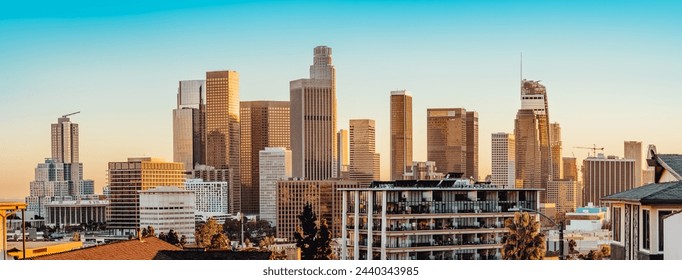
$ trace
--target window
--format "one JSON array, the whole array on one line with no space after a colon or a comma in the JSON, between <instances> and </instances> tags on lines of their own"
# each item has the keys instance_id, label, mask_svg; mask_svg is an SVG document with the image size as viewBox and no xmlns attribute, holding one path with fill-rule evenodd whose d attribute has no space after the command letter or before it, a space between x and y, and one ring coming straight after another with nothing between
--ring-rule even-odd
<instances>
[{"instance_id":1,"label":"window","mask_svg":"<svg viewBox=\"0 0 682 280\"><path fill-rule=\"evenodd\" d=\"M612 225L613 237L615 241L622 242L621 235L621 208L615 208L614 206L613 210L613 214L612 221L613 221Z\"/></svg>"},{"instance_id":2,"label":"window","mask_svg":"<svg viewBox=\"0 0 682 280\"><path fill-rule=\"evenodd\" d=\"M672 211L658 211L658 248L659 252L664 252L664 218L669 215L672 214Z\"/></svg>"},{"instance_id":3,"label":"window","mask_svg":"<svg viewBox=\"0 0 682 280\"><path fill-rule=\"evenodd\" d=\"M650 210L642 210L642 227L641 225L642 231L642 248L646 250L650 250Z\"/></svg>"}]
</instances>

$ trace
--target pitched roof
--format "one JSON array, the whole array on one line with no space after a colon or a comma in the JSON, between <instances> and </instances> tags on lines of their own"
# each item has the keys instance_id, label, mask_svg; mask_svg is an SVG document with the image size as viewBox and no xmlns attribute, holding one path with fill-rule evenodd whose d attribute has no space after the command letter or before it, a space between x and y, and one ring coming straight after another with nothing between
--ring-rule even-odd
<instances>
[{"instance_id":1,"label":"pitched roof","mask_svg":"<svg viewBox=\"0 0 682 280\"><path fill-rule=\"evenodd\" d=\"M657 154L659 155L655 155L668 166L671 170L668 171L673 171L677 176L675 177L679 177L682 173L682 155L678 154Z\"/></svg>"},{"instance_id":2,"label":"pitched roof","mask_svg":"<svg viewBox=\"0 0 682 280\"><path fill-rule=\"evenodd\" d=\"M656 183L643 186L604 197L602 200L611 201L624 201L639 202L646 205L657 204L678 204L682 205L682 181L675 181L677 182L660 183Z\"/></svg>"},{"instance_id":3,"label":"pitched roof","mask_svg":"<svg viewBox=\"0 0 682 280\"><path fill-rule=\"evenodd\" d=\"M154 237L148 237L141 240L136 239L120 241L97 246L80 249L71 251L36 257L31 259L38 260L152 260L161 251L178 251L182 249L171 244Z\"/></svg>"},{"instance_id":4,"label":"pitched roof","mask_svg":"<svg viewBox=\"0 0 682 280\"><path fill-rule=\"evenodd\" d=\"M161 251L153 258L156 260L268 260L271 255L271 251L247 251L235 252L227 250L209 251L197 251L186 250L182 251Z\"/></svg>"}]
</instances>

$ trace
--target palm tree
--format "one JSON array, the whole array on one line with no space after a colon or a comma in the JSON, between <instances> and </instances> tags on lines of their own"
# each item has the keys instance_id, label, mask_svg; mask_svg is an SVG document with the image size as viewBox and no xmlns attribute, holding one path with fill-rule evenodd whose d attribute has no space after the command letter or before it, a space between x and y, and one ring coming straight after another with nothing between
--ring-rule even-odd
<instances>
[{"instance_id":1,"label":"palm tree","mask_svg":"<svg viewBox=\"0 0 682 280\"><path fill-rule=\"evenodd\" d=\"M508 260L540 260L544 259L546 250L545 235L540 232L540 223L535 220L528 212L516 212L513 218L508 218L505 222L505 227L510 231L503 239L503 246L501 250L503 259Z\"/></svg>"}]
</instances>

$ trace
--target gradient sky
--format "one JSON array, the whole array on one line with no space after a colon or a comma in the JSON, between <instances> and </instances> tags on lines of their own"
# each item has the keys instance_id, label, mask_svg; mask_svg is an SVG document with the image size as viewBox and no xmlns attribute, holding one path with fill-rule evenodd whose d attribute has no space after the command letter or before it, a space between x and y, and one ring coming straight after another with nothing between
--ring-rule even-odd
<instances>
[{"instance_id":1,"label":"gradient sky","mask_svg":"<svg viewBox=\"0 0 682 280\"><path fill-rule=\"evenodd\" d=\"M36 164L50 156L50 125L61 115L82 110L71 120L80 124L80 157L85 166L85 177L95 180L97 193L105 184L107 162L145 155L172 160L172 117L178 80L204 79L206 71L227 69L240 71L240 100L289 100L289 81L307 77L315 45L326 45L333 48L333 62L337 70L338 128L347 128L349 118L369 118L377 120L377 149L381 155L382 179L389 178L389 91L407 88L414 96L415 160L426 160L426 109L437 107L465 108L479 113L480 175L490 174L490 133L513 132L514 119L519 106L519 52L524 52L523 77L541 81L547 87L551 121L561 123L564 156L577 156L580 162L589 152L572 147L596 145L606 147L605 153L623 157L623 140L637 140L656 145L660 153L682 153L682 133L677 126L682 117L682 1L483 1L285 1L144 1L112 1L4 2L0 16L0 198L20 198L26 197Z\"/></svg>"}]
</instances>

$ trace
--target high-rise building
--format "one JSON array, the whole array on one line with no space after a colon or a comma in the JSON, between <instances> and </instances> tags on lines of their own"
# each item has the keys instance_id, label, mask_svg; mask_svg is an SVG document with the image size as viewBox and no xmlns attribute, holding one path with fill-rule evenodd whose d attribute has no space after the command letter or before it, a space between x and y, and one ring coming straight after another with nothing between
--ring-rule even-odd
<instances>
[{"instance_id":1,"label":"high-rise building","mask_svg":"<svg viewBox=\"0 0 682 280\"><path fill-rule=\"evenodd\" d=\"M410 171L404 174L402 180L433 180L445 178L445 174L441 172L437 172L437 168L434 161L429 161L423 162L421 161L414 161L410 167Z\"/></svg>"},{"instance_id":2,"label":"high-rise building","mask_svg":"<svg viewBox=\"0 0 682 280\"><path fill-rule=\"evenodd\" d=\"M185 168L183 163L167 162L157 159L146 157L141 158L128 158L128 162L109 162L107 175L109 190L110 207L111 219L108 223L107 228L111 230L114 235L126 235L135 234L140 224L140 199L139 192L162 186L173 186L183 188L185 179Z\"/></svg>"},{"instance_id":3,"label":"high-rise building","mask_svg":"<svg viewBox=\"0 0 682 280\"><path fill-rule=\"evenodd\" d=\"M260 193L259 197L260 211L260 218L269 222L275 227L277 226L277 181L286 179L292 177L292 158L291 151L281 147L268 147L258 153L260 153L259 163L260 167Z\"/></svg>"},{"instance_id":4,"label":"high-rise building","mask_svg":"<svg viewBox=\"0 0 682 280\"><path fill-rule=\"evenodd\" d=\"M635 161L632 159L620 159L614 156L605 157L602 153L595 157L589 157L584 160L582 168L583 174L583 205L591 202L595 205L602 206L601 199L609 195L629 190L636 187L635 182Z\"/></svg>"},{"instance_id":5,"label":"high-rise building","mask_svg":"<svg viewBox=\"0 0 682 280\"><path fill-rule=\"evenodd\" d=\"M624 141L624 159L633 159L635 162L635 185L640 186L644 185L642 177L643 172L642 165L642 141Z\"/></svg>"},{"instance_id":6,"label":"high-rise building","mask_svg":"<svg viewBox=\"0 0 682 280\"><path fill-rule=\"evenodd\" d=\"M228 169L233 181L229 182L231 192L229 196L233 199L231 209L237 212L241 211L241 194L239 170L240 162L240 132L239 87L239 76L237 71L215 71L206 73L206 165L215 167L217 169Z\"/></svg>"},{"instance_id":7,"label":"high-rise building","mask_svg":"<svg viewBox=\"0 0 682 280\"><path fill-rule=\"evenodd\" d=\"M550 142L549 114L546 87L537 81L524 80L522 81L521 94L521 109L518 111L515 123L516 153L516 176L520 181L524 188L539 188L545 190L547 189L547 183L552 177L552 158ZM541 203L546 202L546 192L541 192Z\"/></svg>"},{"instance_id":8,"label":"high-rise building","mask_svg":"<svg viewBox=\"0 0 682 280\"><path fill-rule=\"evenodd\" d=\"M478 162L477 158L478 152L478 118L476 112L468 112L462 108L427 109L427 157L428 161L434 161L438 169L443 172L450 172L463 173L466 178L472 178L477 179L478 175Z\"/></svg>"},{"instance_id":9,"label":"high-rise building","mask_svg":"<svg viewBox=\"0 0 682 280\"><path fill-rule=\"evenodd\" d=\"M187 81L179 81L177 97L177 107L173 111L173 152L174 162L182 162L187 170L192 170L195 164L205 164L205 130L206 82L203 80L189 80Z\"/></svg>"},{"instance_id":10,"label":"high-rise building","mask_svg":"<svg viewBox=\"0 0 682 280\"><path fill-rule=\"evenodd\" d=\"M241 148L240 155L241 196L242 212L249 214L260 214L259 197L260 193L259 186L260 182L259 173L259 153L267 147L282 147L290 150L290 109L288 101L242 101L240 104L240 138L241 136L240 144Z\"/></svg>"},{"instance_id":11,"label":"high-rise building","mask_svg":"<svg viewBox=\"0 0 682 280\"><path fill-rule=\"evenodd\" d=\"M238 192L231 189L240 187L234 184L235 180L231 169L218 169L212 166L204 165L196 165L191 172L190 178L201 179L205 182L225 183L227 187L227 213L234 214L238 213L240 210L235 208L235 200L242 199L233 197L234 193Z\"/></svg>"},{"instance_id":12,"label":"high-rise building","mask_svg":"<svg viewBox=\"0 0 682 280\"><path fill-rule=\"evenodd\" d=\"M575 211L577 207L581 206L577 203L580 201L579 197L580 195L578 187L578 182L571 180L565 180L561 180L551 181L548 182L547 197L547 202L555 204L557 214L558 213L563 214Z\"/></svg>"},{"instance_id":13,"label":"high-rise building","mask_svg":"<svg viewBox=\"0 0 682 280\"><path fill-rule=\"evenodd\" d=\"M491 181L493 185L498 186L515 187L515 180L516 176L515 171L515 139L514 134L499 132L492 134L492 166L491 164L492 172Z\"/></svg>"},{"instance_id":14,"label":"high-rise building","mask_svg":"<svg viewBox=\"0 0 682 280\"><path fill-rule=\"evenodd\" d=\"M193 244L195 240L194 236L195 230L195 192L176 187L158 187L146 190L139 191L139 203L140 207L139 214L139 228L146 228L150 226L154 228L156 233L160 234L162 233L167 234L172 230L177 234L180 239L184 235L188 244Z\"/></svg>"},{"instance_id":15,"label":"high-rise building","mask_svg":"<svg viewBox=\"0 0 682 280\"><path fill-rule=\"evenodd\" d=\"M370 119L352 119L349 124L350 132L350 167L349 176L350 180L359 182L361 186L366 187L370 185L372 181L380 180L380 157L375 148L376 128L375 121Z\"/></svg>"},{"instance_id":16,"label":"high-rise building","mask_svg":"<svg viewBox=\"0 0 682 280\"><path fill-rule=\"evenodd\" d=\"M46 159L44 163L39 163L35 169L35 174L34 181L30 182L30 194L26 198L27 210L33 212L42 217L46 217L47 214L46 207L51 201L60 200L64 197L69 196L69 183L65 178L65 172L64 163L58 162L53 159Z\"/></svg>"},{"instance_id":17,"label":"high-rise building","mask_svg":"<svg viewBox=\"0 0 682 280\"><path fill-rule=\"evenodd\" d=\"M75 163L79 162L79 133L78 124L72 123L68 114L59 118L57 123L51 125L51 140L52 144L51 146L52 158L59 163Z\"/></svg>"},{"instance_id":18,"label":"high-rise building","mask_svg":"<svg viewBox=\"0 0 682 280\"><path fill-rule=\"evenodd\" d=\"M341 213L342 205L341 192L336 191L341 188L358 188L359 184L353 181L319 180L314 181L308 180L287 180L287 181L277 181L277 220L276 233L278 238L286 238L291 241L294 240L294 233L301 222L298 217L303 210L306 203L310 203L319 221L325 219L331 231L332 238L337 238L341 237Z\"/></svg>"},{"instance_id":19,"label":"high-rise building","mask_svg":"<svg viewBox=\"0 0 682 280\"><path fill-rule=\"evenodd\" d=\"M338 176L336 136L337 131L336 124L336 99L335 70L332 64L332 49L325 46L319 46L314 49L314 61L310 68L310 79L298 79L290 82L291 129L292 171L294 177L303 178L310 180L324 180Z\"/></svg>"},{"instance_id":20,"label":"high-rise building","mask_svg":"<svg viewBox=\"0 0 682 280\"><path fill-rule=\"evenodd\" d=\"M563 172L563 176L562 178L566 180L578 181L578 174L577 161L575 157L564 157L562 158Z\"/></svg>"},{"instance_id":21,"label":"high-rise building","mask_svg":"<svg viewBox=\"0 0 682 280\"><path fill-rule=\"evenodd\" d=\"M413 138L412 115L412 96L410 92L405 90L399 91L391 91L390 104L390 114L391 160L391 180L397 180L402 179L404 174L410 171L413 160Z\"/></svg>"},{"instance_id":22,"label":"high-rise building","mask_svg":"<svg viewBox=\"0 0 682 280\"><path fill-rule=\"evenodd\" d=\"M229 211L228 183L224 181L217 181L209 182L202 179L187 179L185 182L185 189L189 191L193 191L195 195L195 215L200 216L204 221L211 217L218 216L227 215Z\"/></svg>"},{"instance_id":23,"label":"high-rise building","mask_svg":"<svg viewBox=\"0 0 682 280\"><path fill-rule=\"evenodd\" d=\"M550 123L550 140L552 171L552 180L559 180L563 178L562 171L562 152L561 129L559 123Z\"/></svg>"},{"instance_id":24,"label":"high-rise building","mask_svg":"<svg viewBox=\"0 0 682 280\"><path fill-rule=\"evenodd\" d=\"M338 178L344 178L348 176L349 168L349 139L348 130L344 129L340 129L337 133L337 164L335 165L339 167L339 174Z\"/></svg>"}]
</instances>

